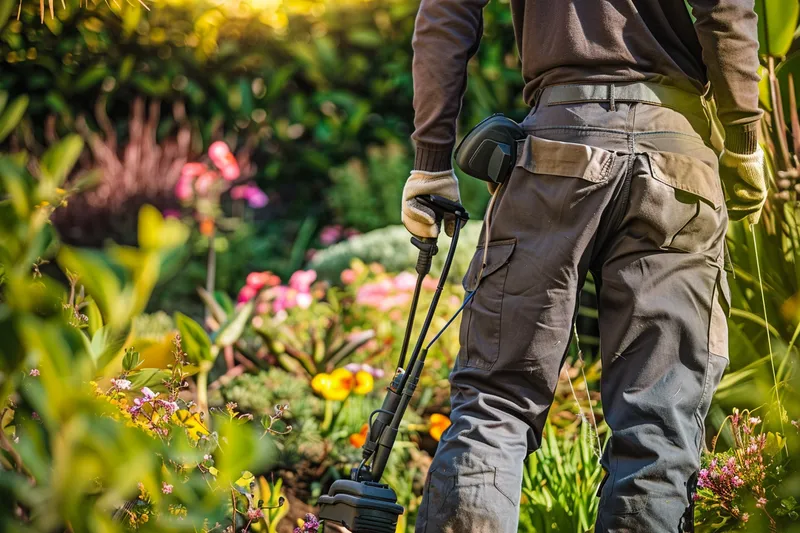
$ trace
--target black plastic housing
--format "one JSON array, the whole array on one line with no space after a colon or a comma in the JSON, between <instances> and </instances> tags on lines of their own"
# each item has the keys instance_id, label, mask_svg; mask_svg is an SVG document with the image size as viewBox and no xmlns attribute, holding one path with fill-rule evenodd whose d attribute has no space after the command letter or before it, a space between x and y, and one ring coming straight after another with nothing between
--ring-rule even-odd
<instances>
[{"instance_id":1,"label":"black plastic housing","mask_svg":"<svg viewBox=\"0 0 800 533\"><path fill-rule=\"evenodd\" d=\"M320 496L318 503L320 507L320 520L340 523L354 533L394 533L399 516L404 512L404 508L397 503L397 498L393 490L384 484L369 482L359 482L342 479L334 482L329 491L329 495Z\"/></svg>"},{"instance_id":2,"label":"black plastic housing","mask_svg":"<svg viewBox=\"0 0 800 533\"><path fill-rule=\"evenodd\" d=\"M511 172L516 160L516 141L525 137L524 131L519 124L499 113L490 116L474 127L463 139L455 151L455 162L462 171L472 177L485 181L498 184L503 182Z\"/></svg>"}]
</instances>

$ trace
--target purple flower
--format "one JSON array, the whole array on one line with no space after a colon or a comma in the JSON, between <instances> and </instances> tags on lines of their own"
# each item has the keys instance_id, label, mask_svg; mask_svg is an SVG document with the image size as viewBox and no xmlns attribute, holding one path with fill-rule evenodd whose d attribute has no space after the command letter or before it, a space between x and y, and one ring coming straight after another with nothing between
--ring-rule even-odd
<instances>
[{"instance_id":1,"label":"purple flower","mask_svg":"<svg viewBox=\"0 0 800 533\"><path fill-rule=\"evenodd\" d=\"M158 396L158 393L154 393L152 390L147 387L143 387L141 390L142 393L146 402L150 401L154 399Z\"/></svg>"},{"instance_id":2,"label":"purple flower","mask_svg":"<svg viewBox=\"0 0 800 533\"><path fill-rule=\"evenodd\" d=\"M230 194L232 199L237 200L245 200L251 208L258 209L262 208L268 204L268 196L262 190L252 183L248 183L243 185L237 186L232 188Z\"/></svg>"},{"instance_id":3,"label":"purple flower","mask_svg":"<svg viewBox=\"0 0 800 533\"><path fill-rule=\"evenodd\" d=\"M325 227L321 230L320 237L320 241L324 246L328 246L333 244L341 239L343 233L341 225L330 225Z\"/></svg>"}]
</instances>

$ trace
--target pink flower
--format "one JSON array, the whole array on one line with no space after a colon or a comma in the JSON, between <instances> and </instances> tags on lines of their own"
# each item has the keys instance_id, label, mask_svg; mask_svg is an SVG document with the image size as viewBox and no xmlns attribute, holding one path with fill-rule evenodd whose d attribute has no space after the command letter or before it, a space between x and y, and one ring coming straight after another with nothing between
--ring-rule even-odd
<instances>
[{"instance_id":1,"label":"pink flower","mask_svg":"<svg viewBox=\"0 0 800 533\"><path fill-rule=\"evenodd\" d=\"M297 291L286 286L277 286L275 292L276 296L273 302L273 313L277 314L296 305L296 299Z\"/></svg>"},{"instance_id":2,"label":"pink flower","mask_svg":"<svg viewBox=\"0 0 800 533\"><path fill-rule=\"evenodd\" d=\"M264 517L263 511L262 510L258 508L254 508L250 507L247 511L247 517L249 521L257 520Z\"/></svg>"},{"instance_id":3,"label":"pink flower","mask_svg":"<svg viewBox=\"0 0 800 533\"><path fill-rule=\"evenodd\" d=\"M762 497L758 499L757 504L756 506L759 508L764 508L767 503L767 499L763 497Z\"/></svg>"},{"instance_id":4,"label":"pink flower","mask_svg":"<svg viewBox=\"0 0 800 533\"><path fill-rule=\"evenodd\" d=\"M214 164L220 171L224 179L228 181L235 181L240 175L240 170L237 161L227 145L221 141L215 141L209 148L208 154Z\"/></svg>"},{"instance_id":5,"label":"pink flower","mask_svg":"<svg viewBox=\"0 0 800 533\"><path fill-rule=\"evenodd\" d=\"M165 482L162 482L162 493L167 494L171 494L173 490L173 485L169 484Z\"/></svg>"},{"instance_id":6,"label":"pink flower","mask_svg":"<svg viewBox=\"0 0 800 533\"><path fill-rule=\"evenodd\" d=\"M744 513L741 515L741 519L743 522L747 522L749 519L749 513Z\"/></svg>"},{"instance_id":7,"label":"pink flower","mask_svg":"<svg viewBox=\"0 0 800 533\"><path fill-rule=\"evenodd\" d=\"M36 368L30 369L29 376L33 377L37 377L40 375L40 371Z\"/></svg>"},{"instance_id":8,"label":"pink flower","mask_svg":"<svg viewBox=\"0 0 800 533\"><path fill-rule=\"evenodd\" d=\"M313 299L310 293L305 292L296 294L296 300L297 306L303 309L308 309L312 303Z\"/></svg>"},{"instance_id":9,"label":"pink flower","mask_svg":"<svg viewBox=\"0 0 800 533\"><path fill-rule=\"evenodd\" d=\"M415 287L416 283L416 276L408 272L404 272L397 275L393 280L395 289L399 291L413 291Z\"/></svg>"},{"instance_id":10,"label":"pink flower","mask_svg":"<svg viewBox=\"0 0 800 533\"><path fill-rule=\"evenodd\" d=\"M206 195L211 189L215 180L217 179L217 174L212 171L208 171L197 178L194 184L195 191L202 196Z\"/></svg>"},{"instance_id":11,"label":"pink flower","mask_svg":"<svg viewBox=\"0 0 800 533\"><path fill-rule=\"evenodd\" d=\"M317 273L313 270L303 271L299 270L292 275L289 281L289 287L301 293L305 293L309 292L311 284L317 279Z\"/></svg>"},{"instance_id":12,"label":"pink flower","mask_svg":"<svg viewBox=\"0 0 800 533\"><path fill-rule=\"evenodd\" d=\"M222 141L216 141L209 146L208 154L212 161L218 168L224 166L227 156L231 153L230 149L226 143Z\"/></svg>"},{"instance_id":13,"label":"pink flower","mask_svg":"<svg viewBox=\"0 0 800 533\"><path fill-rule=\"evenodd\" d=\"M182 175L176 184L175 189L175 195L180 201L184 202L189 200L193 197L194 191L192 181L194 178Z\"/></svg>"},{"instance_id":14,"label":"pink flower","mask_svg":"<svg viewBox=\"0 0 800 533\"><path fill-rule=\"evenodd\" d=\"M340 276L342 281L345 285L349 285L355 282L357 278L357 273L351 269L347 269L342 272Z\"/></svg>"},{"instance_id":15,"label":"pink flower","mask_svg":"<svg viewBox=\"0 0 800 533\"><path fill-rule=\"evenodd\" d=\"M233 181L239 178L240 174L240 169L234 157L231 154L229 163L219 168L223 177L227 181Z\"/></svg>"},{"instance_id":16,"label":"pink flower","mask_svg":"<svg viewBox=\"0 0 800 533\"><path fill-rule=\"evenodd\" d=\"M756 425L760 423L761 421L760 417L753 417L749 418L749 423L752 425Z\"/></svg>"},{"instance_id":17,"label":"pink flower","mask_svg":"<svg viewBox=\"0 0 800 533\"><path fill-rule=\"evenodd\" d=\"M245 303L249 301L254 298L257 294L259 289L256 288L250 285L245 285L240 291L237 299L237 303Z\"/></svg>"},{"instance_id":18,"label":"pink flower","mask_svg":"<svg viewBox=\"0 0 800 533\"><path fill-rule=\"evenodd\" d=\"M269 309L269 304L266 302L259 302L256 307L256 314L262 315L268 313L270 308Z\"/></svg>"},{"instance_id":19,"label":"pink flower","mask_svg":"<svg viewBox=\"0 0 800 533\"><path fill-rule=\"evenodd\" d=\"M320 234L320 241L324 246L328 246L338 241L342 236L342 225L331 225L323 228Z\"/></svg>"},{"instance_id":20,"label":"pink flower","mask_svg":"<svg viewBox=\"0 0 800 533\"><path fill-rule=\"evenodd\" d=\"M201 163L194 162L192 163L186 163L182 168L181 173L181 177L184 178L184 177L190 180L197 177L206 172L208 168L205 164Z\"/></svg>"}]
</instances>

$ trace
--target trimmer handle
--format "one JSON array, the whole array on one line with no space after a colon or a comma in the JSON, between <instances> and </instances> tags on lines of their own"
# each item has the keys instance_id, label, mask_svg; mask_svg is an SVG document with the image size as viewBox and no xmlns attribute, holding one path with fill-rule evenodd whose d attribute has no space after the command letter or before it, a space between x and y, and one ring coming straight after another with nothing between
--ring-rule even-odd
<instances>
[{"instance_id":1,"label":"trimmer handle","mask_svg":"<svg viewBox=\"0 0 800 533\"><path fill-rule=\"evenodd\" d=\"M445 217L449 215L464 221L469 220L469 215L463 206L459 203L438 195L422 195L415 198L421 203L432 210L435 215L437 223L441 222Z\"/></svg>"}]
</instances>

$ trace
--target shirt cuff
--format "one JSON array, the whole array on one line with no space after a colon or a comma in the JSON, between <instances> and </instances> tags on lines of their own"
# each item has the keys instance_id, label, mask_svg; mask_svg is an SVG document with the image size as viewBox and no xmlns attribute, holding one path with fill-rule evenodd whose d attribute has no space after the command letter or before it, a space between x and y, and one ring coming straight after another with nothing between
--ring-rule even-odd
<instances>
[{"instance_id":1,"label":"shirt cuff","mask_svg":"<svg viewBox=\"0 0 800 533\"><path fill-rule=\"evenodd\" d=\"M414 170L419 170L431 172L438 172L453 169L452 160L453 145L441 146L443 145L427 146L418 143L416 146L416 152Z\"/></svg>"},{"instance_id":2,"label":"shirt cuff","mask_svg":"<svg viewBox=\"0 0 800 533\"><path fill-rule=\"evenodd\" d=\"M758 149L758 132L759 120L750 123L726 126L725 129L725 149L736 154L752 154Z\"/></svg>"}]
</instances>

